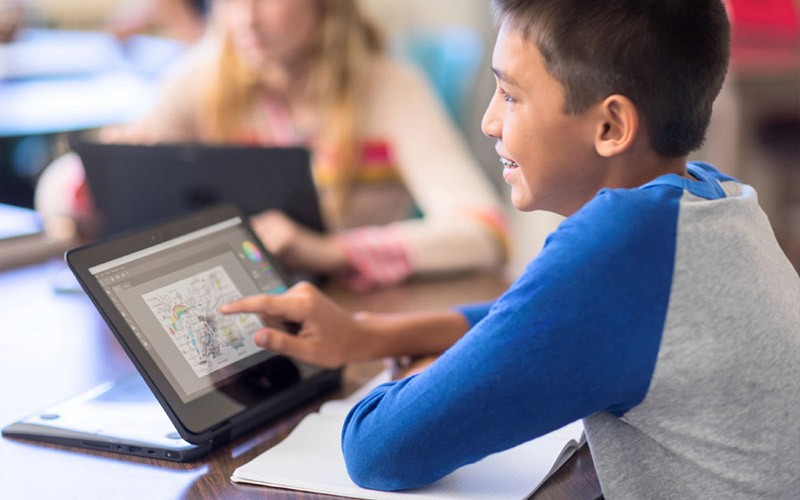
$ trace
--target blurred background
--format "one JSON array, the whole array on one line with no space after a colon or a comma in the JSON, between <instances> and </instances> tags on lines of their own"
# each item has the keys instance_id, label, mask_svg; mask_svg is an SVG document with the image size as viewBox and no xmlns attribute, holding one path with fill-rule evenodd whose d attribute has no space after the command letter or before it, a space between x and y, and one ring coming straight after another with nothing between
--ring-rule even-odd
<instances>
[{"instance_id":1,"label":"blurred background","mask_svg":"<svg viewBox=\"0 0 800 500\"><path fill-rule=\"evenodd\" d=\"M66 148L66 134L129 121L148 108L160 76L202 32L203 0L0 0L0 203L32 208L34 187L41 170ZM796 267L800 269L800 29L799 24L800 0L727 0L727 6L734 25L733 55L728 78L715 107L705 147L691 158L710 162L724 171L753 185L780 241ZM495 87L489 67L495 32L486 0L361 0L364 9L385 29L395 54L420 65L432 81L489 177L508 200L492 142L481 135L479 126L483 110ZM561 219L549 213L520 214L507 207L514 241L509 276L516 276Z\"/></svg>"}]
</instances>

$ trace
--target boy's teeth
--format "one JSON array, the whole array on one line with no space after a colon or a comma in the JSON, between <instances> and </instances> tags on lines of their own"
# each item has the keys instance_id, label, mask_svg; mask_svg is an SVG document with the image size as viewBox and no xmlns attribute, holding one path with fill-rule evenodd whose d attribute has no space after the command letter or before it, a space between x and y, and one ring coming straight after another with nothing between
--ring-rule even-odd
<instances>
[{"instance_id":1,"label":"boy's teeth","mask_svg":"<svg viewBox=\"0 0 800 500\"><path fill-rule=\"evenodd\" d=\"M500 160L501 165L506 168L513 168L517 167L517 166L516 162L501 157Z\"/></svg>"}]
</instances>

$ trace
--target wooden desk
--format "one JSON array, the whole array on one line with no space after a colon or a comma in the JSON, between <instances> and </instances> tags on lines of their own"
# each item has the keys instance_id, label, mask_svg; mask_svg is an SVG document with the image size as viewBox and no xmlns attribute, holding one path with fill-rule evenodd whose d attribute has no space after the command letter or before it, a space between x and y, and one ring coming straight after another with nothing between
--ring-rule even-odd
<instances>
[{"instance_id":1,"label":"wooden desk","mask_svg":"<svg viewBox=\"0 0 800 500\"><path fill-rule=\"evenodd\" d=\"M56 260L39 265L0 273L0 425L5 425L108 380L121 376L133 370L132 365L87 298L79 294L54 294L51 285L64 265ZM307 414L318 409L322 399L303 406L196 462L179 464L9 439L0 439L0 482L3 498L108 498L145 496L149 498L321 498L325 496L235 484L228 480L233 470L279 442ZM503 292L505 285L498 276L470 275L451 280L420 282L367 295L358 295L334 287L330 291L337 301L351 310L398 311L446 308L457 303L491 299ZM585 447L541 489L537 498L597 498L600 492L591 457ZM347 367L343 389L327 397L334 398L345 396L382 369L381 363L373 362Z\"/></svg>"}]
</instances>

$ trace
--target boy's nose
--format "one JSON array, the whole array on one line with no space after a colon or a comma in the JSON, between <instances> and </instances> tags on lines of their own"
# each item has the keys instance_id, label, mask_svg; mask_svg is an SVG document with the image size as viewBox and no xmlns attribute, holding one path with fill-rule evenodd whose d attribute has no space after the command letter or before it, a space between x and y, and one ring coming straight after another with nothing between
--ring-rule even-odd
<instances>
[{"instance_id":1,"label":"boy's nose","mask_svg":"<svg viewBox=\"0 0 800 500\"><path fill-rule=\"evenodd\" d=\"M493 106L494 98L489 104L483 116L481 123L481 129L484 135L491 138L500 138L502 127L501 122L493 111Z\"/></svg>"}]
</instances>

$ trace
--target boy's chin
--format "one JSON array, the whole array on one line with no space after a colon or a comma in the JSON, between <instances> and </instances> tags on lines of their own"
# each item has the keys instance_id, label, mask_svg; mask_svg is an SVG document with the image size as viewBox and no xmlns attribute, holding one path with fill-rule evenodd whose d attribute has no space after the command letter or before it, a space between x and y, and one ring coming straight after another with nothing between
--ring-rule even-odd
<instances>
[{"instance_id":1,"label":"boy's chin","mask_svg":"<svg viewBox=\"0 0 800 500\"><path fill-rule=\"evenodd\" d=\"M525 212L529 212L534 211L539 209L534 201L528 198L519 195L516 191L512 189L511 198L511 203L514 208L519 211Z\"/></svg>"}]
</instances>

